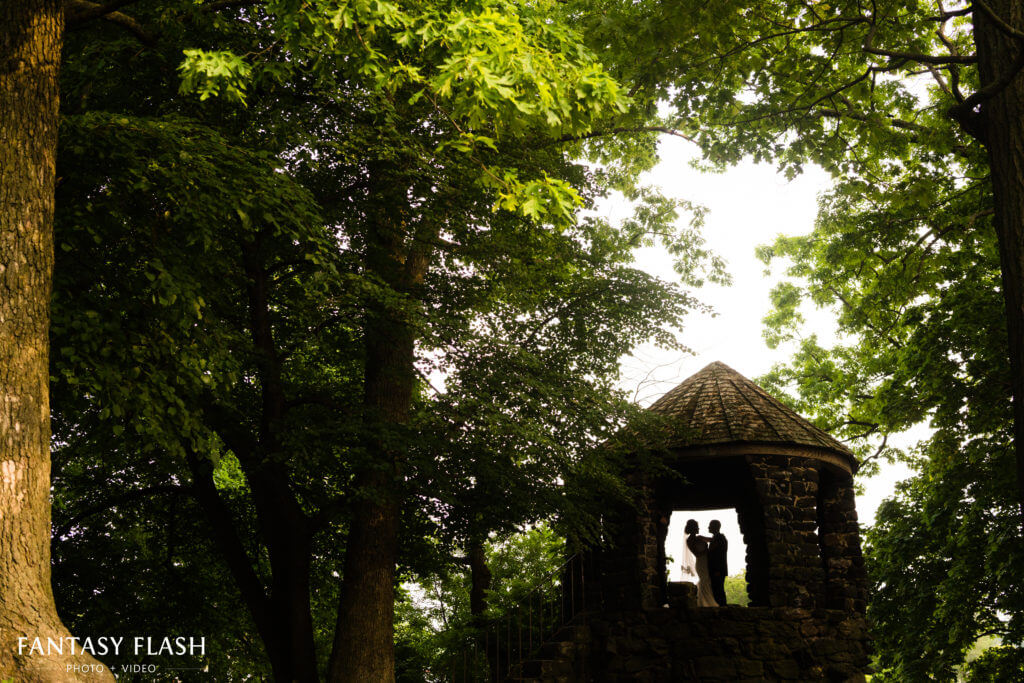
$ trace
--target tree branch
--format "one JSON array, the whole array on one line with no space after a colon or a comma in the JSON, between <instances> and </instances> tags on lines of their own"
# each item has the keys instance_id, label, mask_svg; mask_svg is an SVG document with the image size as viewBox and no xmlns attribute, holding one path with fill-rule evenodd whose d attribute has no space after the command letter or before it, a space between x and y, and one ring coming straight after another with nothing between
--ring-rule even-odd
<instances>
[{"instance_id":1,"label":"tree branch","mask_svg":"<svg viewBox=\"0 0 1024 683\"><path fill-rule=\"evenodd\" d=\"M970 14L973 10L970 6L956 10L942 10L939 15L927 17L929 19L935 21L945 22L953 18Z\"/></svg>"},{"instance_id":2,"label":"tree branch","mask_svg":"<svg viewBox=\"0 0 1024 683\"><path fill-rule=\"evenodd\" d=\"M144 45L151 46L156 45L156 37L145 30L139 22L133 18L115 10L119 7L129 4L138 0L116 0L104 5L86 0L66 0L65 5L66 26L70 30L74 30L95 19L102 19L120 26L132 34Z\"/></svg>"},{"instance_id":3,"label":"tree branch","mask_svg":"<svg viewBox=\"0 0 1024 683\"><path fill-rule=\"evenodd\" d=\"M1001 77L973 93L961 103L947 110L947 116L960 123L967 132L984 144L987 136L980 125L978 114L975 110L978 106L997 95L1011 83L1019 74L1024 67L1024 47L1019 50L1015 60Z\"/></svg>"},{"instance_id":4,"label":"tree branch","mask_svg":"<svg viewBox=\"0 0 1024 683\"><path fill-rule=\"evenodd\" d=\"M66 0L65 5L65 24L67 28L72 28L92 20L105 17L123 7L134 3L139 0L113 0L102 4L94 2Z\"/></svg>"},{"instance_id":5,"label":"tree branch","mask_svg":"<svg viewBox=\"0 0 1024 683\"><path fill-rule=\"evenodd\" d=\"M192 473L192 485L193 493L209 523L208 531L214 544L221 553L232 575L261 635L265 640L274 633L274 624L266 591L263 583L253 568L253 564L238 535L233 516L221 497L213 480L213 468L210 462L188 449L186 453L188 465Z\"/></svg>"},{"instance_id":6,"label":"tree branch","mask_svg":"<svg viewBox=\"0 0 1024 683\"><path fill-rule=\"evenodd\" d=\"M875 325L871 323L865 318L860 321L865 327L871 330L876 334L884 338L897 349L902 349L903 345L899 341L892 337L890 332L881 330ZM825 288L842 303L844 308L853 314L859 313L857 309L834 285L826 285Z\"/></svg>"},{"instance_id":7,"label":"tree branch","mask_svg":"<svg viewBox=\"0 0 1024 683\"><path fill-rule=\"evenodd\" d=\"M260 0L214 0L216 1L206 3L202 5L202 9L211 11L215 11L220 9L238 7L244 7L259 4Z\"/></svg>"},{"instance_id":8,"label":"tree branch","mask_svg":"<svg viewBox=\"0 0 1024 683\"><path fill-rule=\"evenodd\" d=\"M869 117L854 111L849 111L843 112L836 109L825 108L816 110L817 115L827 118L846 118L863 122L869 122ZM925 132L929 129L925 126L893 117L888 117L888 123L895 128L914 132L915 133Z\"/></svg>"},{"instance_id":9,"label":"tree branch","mask_svg":"<svg viewBox=\"0 0 1024 683\"><path fill-rule=\"evenodd\" d=\"M861 48L867 53L899 60L912 61L924 64L940 65L961 64L972 64L977 62L977 55L932 55L921 53L913 53L887 50L874 47L872 43L878 26L872 22L872 27L868 32Z\"/></svg>"},{"instance_id":10,"label":"tree branch","mask_svg":"<svg viewBox=\"0 0 1024 683\"><path fill-rule=\"evenodd\" d=\"M188 490L179 485L155 485L140 489L135 489L113 495L98 503L84 509L54 529L54 536L61 538L67 536L73 527L83 520L91 516L107 510L116 506L149 498L157 494L181 495Z\"/></svg>"},{"instance_id":11,"label":"tree branch","mask_svg":"<svg viewBox=\"0 0 1024 683\"><path fill-rule=\"evenodd\" d=\"M995 13L984 0L974 0L973 4L979 7L983 12L1001 31L1014 38L1024 41L1024 32L1020 31L1009 24Z\"/></svg>"},{"instance_id":12,"label":"tree branch","mask_svg":"<svg viewBox=\"0 0 1024 683\"><path fill-rule=\"evenodd\" d=\"M877 423L872 423L851 419L842 423L845 425L854 425L868 427L865 431L842 440L844 442L848 442L866 437L876 432L880 429L881 425ZM883 444L886 436L883 437Z\"/></svg>"},{"instance_id":13,"label":"tree branch","mask_svg":"<svg viewBox=\"0 0 1024 683\"><path fill-rule=\"evenodd\" d=\"M861 465L876 459L883 453L887 446L888 433L884 433L882 441L876 450L872 455L865 458L860 461Z\"/></svg>"},{"instance_id":14,"label":"tree branch","mask_svg":"<svg viewBox=\"0 0 1024 683\"><path fill-rule=\"evenodd\" d=\"M589 133L577 136L569 135L564 136L558 139L557 142L569 142L620 134L650 132L657 132L682 138L690 142L697 144L695 139L683 133L677 129L661 126L639 126L637 127L620 127L599 131L593 131Z\"/></svg>"},{"instance_id":15,"label":"tree branch","mask_svg":"<svg viewBox=\"0 0 1024 683\"><path fill-rule=\"evenodd\" d=\"M204 395L200 402L200 408L205 425L218 436L240 461L244 462L256 458L259 452L259 444L241 418L236 412L213 399L212 395Z\"/></svg>"}]
</instances>

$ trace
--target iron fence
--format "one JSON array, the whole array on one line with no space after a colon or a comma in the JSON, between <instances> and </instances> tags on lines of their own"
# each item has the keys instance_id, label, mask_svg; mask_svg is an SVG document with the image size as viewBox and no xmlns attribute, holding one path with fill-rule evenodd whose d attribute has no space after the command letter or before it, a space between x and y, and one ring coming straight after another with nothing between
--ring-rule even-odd
<instances>
[{"instance_id":1,"label":"iron fence","mask_svg":"<svg viewBox=\"0 0 1024 683\"><path fill-rule=\"evenodd\" d=\"M450 659L450 667L444 680L453 683L503 682L520 674L523 663L538 655L542 645L555 640L560 631L572 624L585 622L587 600L583 557L576 553L560 566L537 581L526 595L500 617L490 620L477 629L472 630Z\"/></svg>"}]
</instances>

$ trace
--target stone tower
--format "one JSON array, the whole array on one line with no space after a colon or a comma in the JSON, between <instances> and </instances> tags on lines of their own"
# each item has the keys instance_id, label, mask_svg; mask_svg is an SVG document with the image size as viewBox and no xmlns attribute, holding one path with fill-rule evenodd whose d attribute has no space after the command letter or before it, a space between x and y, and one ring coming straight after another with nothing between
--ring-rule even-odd
<instances>
[{"instance_id":1,"label":"stone tower","mask_svg":"<svg viewBox=\"0 0 1024 683\"><path fill-rule=\"evenodd\" d=\"M629 476L639 493L637 505L608 511L605 546L585 554L588 623L587 679L610 681L862 681L868 661L869 645L865 620L866 588L852 478L858 463L847 448L726 365L716 361L660 398L649 410L665 417L660 467L638 469ZM735 508L745 544L749 606L696 607L693 585L667 582L665 537L672 511Z\"/></svg>"}]
</instances>

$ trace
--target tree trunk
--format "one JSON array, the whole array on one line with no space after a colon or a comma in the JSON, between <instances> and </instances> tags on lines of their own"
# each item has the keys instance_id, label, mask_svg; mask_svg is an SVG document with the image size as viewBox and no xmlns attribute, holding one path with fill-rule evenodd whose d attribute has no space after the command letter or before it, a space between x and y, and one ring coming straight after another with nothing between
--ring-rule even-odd
<instances>
[{"instance_id":1,"label":"tree trunk","mask_svg":"<svg viewBox=\"0 0 1024 683\"><path fill-rule=\"evenodd\" d=\"M189 457L195 496L209 521L211 537L221 552L255 623L269 659L275 680L305 683L319 681L310 605L310 570L312 538L307 517L302 512L289 488L289 474L281 463L257 464L252 440L240 443L237 431L225 426L229 419L208 408L207 422L221 437L242 464L257 514L260 535L270 561L271 586L268 591L254 569L252 561L241 542L229 509L225 505L212 481L212 466L194 455Z\"/></svg>"},{"instance_id":2,"label":"tree trunk","mask_svg":"<svg viewBox=\"0 0 1024 683\"><path fill-rule=\"evenodd\" d=\"M186 446L187 461L193 476L192 486L193 496L203 510L208 522L208 531L214 544L219 550L252 617L271 662L276 658L271 653L277 643L277 633L271 614L269 602L264 585L253 567L252 561L236 530L231 511L221 498L213 479L213 465L209 460L201 458Z\"/></svg>"},{"instance_id":3,"label":"tree trunk","mask_svg":"<svg viewBox=\"0 0 1024 683\"><path fill-rule=\"evenodd\" d=\"M33 638L71 638L56 612L50 579L50 437L48 383L49 312L53 258L54 170L58 116L58 79L63 26L62 3L53 0L22 0L0 3L0 677L12 676L18 681L114 680L107 669L90 657L71 655L67 648L62 655L41 656L29 651Z\"/></svg>"},{"instance_id":4,"label":"tree trunk","mask_svg":"<svg viewBox=\"0 0 1024 683\"><path fill-rule=\"evenodd\" d=\"M271 569L270 611L278 635L271 653L276 680L303 683L319 682L310 601L311 536L308 526L308 520L288 489L288 474L283 466L276 464L262 467L258 473L248 475L260 522L261 532L266 542Z\"/></svg>"},{"instance_id":5,"label":"tree trunk","mask_svg":"<svg viewBox=\"0 0 1024 683\"><path fill-rule=\"evenodd\" d=\"M403 427L408 423L414 386L414 354L415 334L409 309L390 302L377 302L370 307L364 328L365 362L364 387L364 419L367 460L354 479L355 501L345 556L343 583L328 678L333 683L390 683L395 680L393 631L395 566L397 559L399 507L398 475L405 448ZM393 208L405 199L400 181L387 184L394 193L394 203L381 202L369 237L366 258L367 270L385 282L390 288L416 302L427 266L431 236L418 234L411 250L405 246L405 226L393 214Z\"/></svg>"},{"instance_id":6,"label":"tree trunk","mask_svg":"<svg viewBox=\"0 0 1024 683\"><path fill-rule=\"evenodd\" d=\"M469 559L471 574L470 605L471 616L478 625L482 624L483 616L487 608L487 592L491 588L492 574L488 566L483 542L475 539L471 544L469 550Z\"/></svg>"},{"instance_id":7,"label":"tree trunk","mask_svg":"<svg viewBox=\"0 0 1024 683\"><path fill-rule=\"evenodd\" d=\"M407 423L412 392L413 350L412 336L406 323L388 316L384 316L366 326L366 365L364 406L371 435L367 447L372 466L358 473L354 482L358 500L354 509L346 548L342 590L328 680L338 683L391 683L394 678L393 616L395 571L399 509L395 480L398 457L393 447L394 437L389 428Z\"/></svg>"},{"instance_id":8,"label":"tree trunk","mask_svg":"<svg viewBox=\"0 0 1024 683\"><path fill-rule=\"evenodd\" d=\"M206 426L217 435L236 456L245 475L256 514L260 538L270 563L270 586L265 586L243 544L233 516L214 485L212 464L186 448L195 496L209 521L211 537L220 550L258 630L276 681L315 683L319 678L310 600L310 572L312 557L313 525L292 490L292 477L287 464L290 455L282 445L279 430L286 413L285 389L282 360L276 344L271 313L271 284L259 238L241 244L249 318L249 325L260 388L260 410L257 430L233 405L206 398L201 405Z\"/></svg>"},{"instance_id":9,"label":"tree trunk","mask_svg":"<svg viewBox=\"0 0 1024 683\"><path fill-rule=\"evenodd\" d=\"M354 511L346 549L343 584L328 679L333 683L391 683L395 680L393 630L394 593L393 586L397 553L397 523L399 510L389 472L363 473L354 483L358 489L375 492Z\"/></svg>"},{"instance_id":10,"label":"tree trunk","mask_svg":"<svg viewBox=\"0 0 1024 683\"><path fill-rule=\"evenodd\" d=\"M989 155L994 203L994 221L998 239L1007 322L1013 407L1018 501L1024 523L1024 72L1020 72L1009 84L981 106L981 128ZM1001 28L983 11L974 10L973 18L982 87L999 81L1007 69L1012 67L1024 45L1024 41L1013 37ZM989 5L997 16L1020 32L1024 32L1024 5L1018 0L989 0Z\"/></svg>"},{"instance_id":11,"label":"tree trunk","mask_svg":"<svg viewBox=\"0 0 1024 683\"><path fill-rule=\"evenodd\" d=\"M494 680L499 680L499 675L496 643L488 636L487 623L485 615L487 608L487 594L491 587L492 581L492 573L489 568L483 541L479 538L475 538L469 543L468 554L470 573L470 604L471 622L478 630L476 638L477 644L487 660L488 670Z\"/></svg>"},{"instance_id":12,"label":"tree trunk","mask_svg":"<svg viewBox=\"0 0 1024 683\"><path fill-rule=\"evenodd\" d=\"M261 389L261 403L258 441L239 446L227 441L239 460L250 488L262 538L267 549L271 572L269 598L264 602L257 599L255 617L266 606L270 619L271 630L262 634L276 680L303 683L316 683L319 679L310 601L310 569L312 553L312 532L308 518L291 489L291 480L278 432L286 410L282 363L274 337L271 310L270 280L264 263L261 243L259 239L242 245L242 258L247 279L250 331L257 359ZM235 579L247 580L245 571Z\"/></svg>"}]
</instances>

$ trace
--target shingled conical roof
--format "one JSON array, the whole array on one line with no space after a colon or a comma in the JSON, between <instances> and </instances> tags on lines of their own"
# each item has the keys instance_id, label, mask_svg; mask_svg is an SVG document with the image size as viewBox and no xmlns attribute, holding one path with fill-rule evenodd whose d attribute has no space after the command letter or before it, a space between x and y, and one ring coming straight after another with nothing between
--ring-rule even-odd
<instances>
[{"instance_id":1,"label":"shingled conical roof","mask_svg":"<svg viewBox=\"0 0 1024 683\"><path fill-rule=\"evenodd\" d=\"M853 471L858 466L853 454L841 443L797 414L753 382L721 362L713 362L667 393L650 406L650 410L675 418L681 437L672 447L682 449L698 449L706 454L710 446L731 445L735 446L752 445L766 447L766 451L798 454L841 463Z\"/></svg>"}]
</instances>

